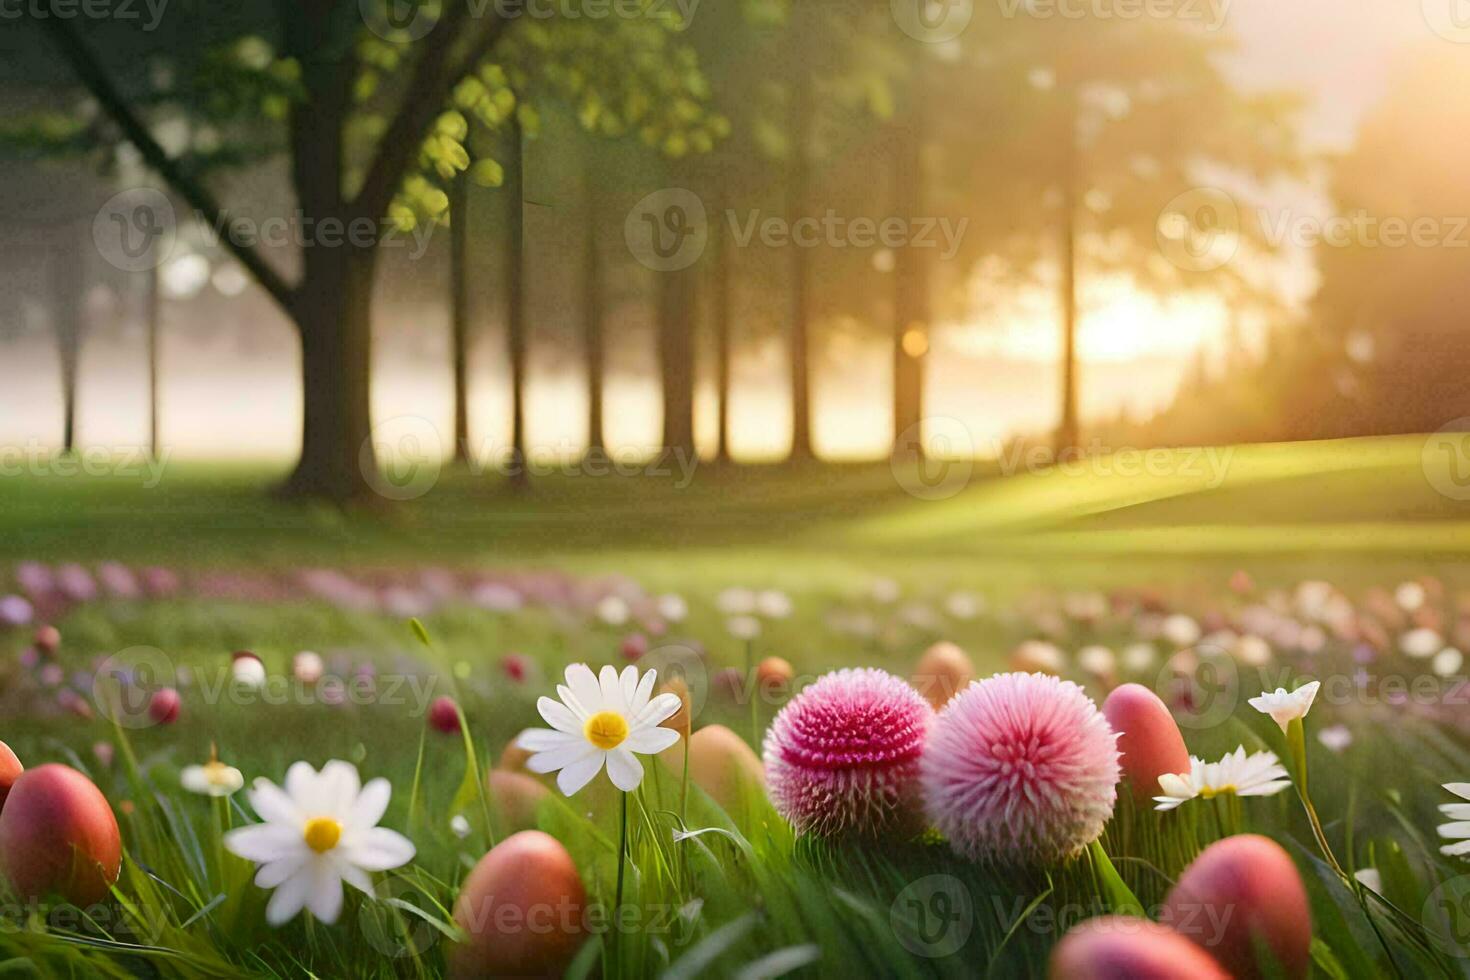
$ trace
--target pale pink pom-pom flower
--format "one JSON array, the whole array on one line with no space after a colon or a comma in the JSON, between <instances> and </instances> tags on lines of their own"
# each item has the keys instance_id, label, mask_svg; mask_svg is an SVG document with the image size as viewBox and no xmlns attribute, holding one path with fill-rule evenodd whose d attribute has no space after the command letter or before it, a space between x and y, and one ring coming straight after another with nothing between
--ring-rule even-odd
<instances>
[{"instance_id":1,"label":"pale pink pom-pom flower","mask_svg":"<svg viewBox=\"0 0 1470 980\"><path fill-rule=\"evenodd\" d=\"M908 683L879 669L859 668L828 673L800 693L778 713L767 734L763 747L766 778L773 805L800 832L828 836L849 834L868 837L922 830L918 788L919 762L934 710Z\"/></svg>"},{"instance_id":2,"label":"pale pink pom-pom flower","mask_svg":"<svg viewBox=\"0 0 1470 980\"><path fill-rule=\"evenodd\" d=\"M1114 808L1120 769L1116 735L1081 687L1053 676L1033 673L1006 673L972 684L941 711L923 757L922 783L928 815L956 851L974 860L1005 864L1029 862L1053 863L1074 855L1099 837Z\"/></svg>"}]
</instances>

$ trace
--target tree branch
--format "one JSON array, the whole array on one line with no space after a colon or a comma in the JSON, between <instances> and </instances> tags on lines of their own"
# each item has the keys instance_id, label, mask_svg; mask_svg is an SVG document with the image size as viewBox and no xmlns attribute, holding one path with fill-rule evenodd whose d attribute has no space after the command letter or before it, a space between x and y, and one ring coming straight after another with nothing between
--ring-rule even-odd
<instances>
[{"instance_id":1,"label":"tree branch","mask_svg":"<svg viewBox=\"0 0 1470 980\"><path fill-rule=\"evenodd\" d=\"M223 241L235 257L288 315L293 315L294 289L264 258L253 246L235 238L227 215L204 186L171 160L127 103L88 48L72 27L71 20L44 9L37 18L82 82L155 172L193 207L203 219L219 230Z\"/></svg>"},{"instance_id":2,"label":"tree branch","mask_svg":"<svg viewBox=\"0 0 1470 980\"><path fill-rule=\"evenodd\" d=\"M455 66L450 64L450 51L470 13L471 3L464 0L433 28L425 50L419 59L402 105L379 144L379 148L353 204L355 214L381 220L398 188L410 162L418 152L431 122L444 108L455 84L474 68L475 64L490 52L512 21L497 15L465 56Z\"/></svg>"}]
</instances>

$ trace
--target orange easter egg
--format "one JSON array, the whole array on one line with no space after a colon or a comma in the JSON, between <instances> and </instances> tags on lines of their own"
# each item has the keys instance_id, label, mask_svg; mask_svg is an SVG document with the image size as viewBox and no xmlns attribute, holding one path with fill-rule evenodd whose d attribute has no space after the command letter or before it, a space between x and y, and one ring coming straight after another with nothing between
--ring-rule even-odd
<instances>
[{"instance_id":1,"label":"orange easter egg","mask_svg":"<svg viewBox=\"0 0 1470 980\"><path fill-rule=\"evenodd\" d=\"M586 892L572 857L556 839L539 831L529 830L511 835L489 851L466 877L454 908L454 920L467 936L449 955L451 975L458 978L499 977L503 976L548 977L561 975L585 939Z\"/></svg>"},{"instance_id":2,"label":"orange easter egg","mask_svg":"<svg viewBox=\"0 0 1470 980\"><path fill-rule=\"evenodd\" d=\"M0 742L0 809L1 811L13 785L25 769L17 756L4 742Z\"/></svg>"},{"instance_id":3,"label":"orange easter egg","mask_svg":"<svg viewBox=\"0 0 1470 980\"><path fill-rule=\"evenodd\" d=\"M21 897L38 901L53 893L80 907L95 904L106 898L120 871L121 845L117 821L102 792L81 772L53 762L23 772L13 783L0 816L0 863L15 890Z\"/></svg>"},{"instance_id":4,"label":"orange easter egg","mask_svg":"<svg viewBox=\"0 0 1470 980\"><path fill-rule=\"evenodd\" d=\"M971 683L975 675L973 664L963 650L955 644L947 641L941 641L930 646L916 664L911 681L916 690L925 697L936 711L943 707L949 700Z\"/></svg>"},{"instance_id":5,"label":"orange easter egg","mask_svg":"<svg viewBox=\"0 0 1470 980\"><path fill-rule=\"evenodd\" d=\"M759 758L746 742L727 727L719 725L708 725L694 732L690 740L689 778L725 810L732 810L752 793L764 793L764 769ZM682 740L659 755L676 775L682 774L684 744Z\"/></svg>"},{"instance_id":6,"label":"orange easter egg","mask_svg":"<svg viewBox=\"0 0 1470 980\"><path fill-rule=\"evenodd\" d=\"M549 793L548 787L526 773L498 770L492 770L487 776L488 790L491 804L500 820L499 826L508 832L534 828L537 823L537 812L539 804Z\"/></svg>"}]
</instances>

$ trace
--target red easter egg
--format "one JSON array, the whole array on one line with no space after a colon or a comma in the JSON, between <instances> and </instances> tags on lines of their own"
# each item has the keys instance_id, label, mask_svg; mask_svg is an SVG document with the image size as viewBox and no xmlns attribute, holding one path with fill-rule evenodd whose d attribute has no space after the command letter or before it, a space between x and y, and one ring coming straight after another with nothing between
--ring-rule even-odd
<instances>
[{"instance_id":1,"label":"red easter egg","mask_svg":"<svg viewBox=\"0 0 1470 980\"><path fill-rule=\"evenodd\" d=\"M159 724L170 724L177 720L180 712L181 702L180 696L174 688L163 688L154 693L150 701L148 711L153 721Z\"/></svg>"},{"instance_id":2,"label":"red easter egg","mask_svg":"<svg viewBox=\"0 0 1470 980\"><path fill-rule=\"evenodd\" d=\"M1102 711L1113 730L1119 733L1118 745L1124 778L1138 801L1143 804L1161 793L1158 777L1165 774L1186 773L1190 771L1190 757L1177 724L1161 699L1145 686L1129 682L1113 690L1103 704Z\"/></svg>"},{"instance_id":3,"label":"red easter egg","mask_svg":"<svg viewBox=\"0 0 1470 980\"><path fill-rule=\"evenodd\" d=\"M65 765L50 763L26 771L13 783L0 816L0 864L14 889L22 898L39 901L54 893L82 908L102 901L120 873L121 845L117 821L102 792L83 774Z\"/></svg>"},{"instance_id":4,"label":"red easter egg","mask_svg":"<svg viewBox=\"0 0 1470 980\"><path fill-rule=\"evenodd\" d=\"M1287 977L1306 977L1310 964L1311 922L1307 895L1298 871L1286 851L1270 839L1257 835L1238 835L1217 842L1206 848L1182 874L1167 896L1159 918L1214 956L1232 975L1243 980L1275 974L1257 962L1257 945L1265 947Z\"/></svg>"},{"instance_id":5,"label":"red easter egg","mask_svg":"<svg viewBox=\"0 0 1470 980\"><path fill-rule=\"evenodd\" d=\"M453 734L460 731L460 723L457 705L453 699L447 696L441 696L431 703L428 713L428 721L431 727L440 732L448 734Z\"/></svg>"},{"instance_id":6,"label":"red easter egg","mask_svg":"<svg viewBox=\"0 0 1470 980\"><path fill-rule=\"evenodd\" d=\"M466 878L454 907L454 920L468 937L449 954L451 975L460 978L515 976L561 976L585 938L586 892L570 853L554 838L540 831L526 830L506 838L484 856Z\"/></svg>"},{"instance_id":7,"label":"red easter egg","mask_svg":"<svg viewBox=\"0 0 1470 980\"><path fill-rule=\"evenodd\" d=\"M1051 980L1231 980L1213 959L1184 937L1165 926L1146 919L1123 916L1103 916L1086 920L1070 930L1052 953L1049 970Z\"/></svg>"},{"instance_id":8,"label":"red easter egg","mask_svg":"<svg viewBox=\"0 0 1470 980\"><path fill-rule=\"evenodd\" d=\"M497 825L504 833L535 828L537 821L537 812L540 802L551 793L545 785L532 776L522 772L505 771L497 769L490 772L486 778L491 806L500 820Z\"/></svg>"}]
</instances>

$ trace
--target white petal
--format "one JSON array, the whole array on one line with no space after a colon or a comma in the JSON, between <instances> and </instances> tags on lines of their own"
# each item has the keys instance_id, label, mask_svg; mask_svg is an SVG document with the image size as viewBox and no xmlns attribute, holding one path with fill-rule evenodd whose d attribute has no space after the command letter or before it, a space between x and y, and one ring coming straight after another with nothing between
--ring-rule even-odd
<instances>
[{"instance_id":1,"label":"white petal","mask_svg":"<svg viewBox=\"0 0 1470 980\"><path fill-rule=\"evenodd\" d=\"M629 703L628 708L630 714L636 717L646 708L653 691L657 675L656 670L648 670L639 682Z\"/></svg>"},{"instance_id":2,"label":"white petal","mask_svg":"<svg viewBox=\"0 0 1470 980\"><path fill-rule=\"evenodd\" d=\"M180 782L182 787L190 792L198 794L207 794L211 792L212 788L203 766L197 765L191 765L184 768L180 773Z\"/></svg>"},{"instance_id":3,"label":"white petal","mask_svg":"<svg viewBox=\"0 0 1470 980\"><path fill-rule=\"evenodd\" d=\"M305 905L312 882L312 876L310 867L304 867L277 887L267 905L266 916L268 923L274 926L280 926L296 916Z\"/></svg>"},{"instance_id":4,"label":"white petal","mask_svg":"<svg viewBox=\"0 0 1470 980\"><path fill-rule=\"evenodd\" d=\"M565 796L571 797L591 781L602 767L606 753L596 750L585 757L563 768L558 775L557 781L558 786Z\"/></svg>"},{"instance_id":5,"label":"white petal","mask_svg":"<svg viewBox=\"0 0 1470 980\"><path fill-rule=\"evenodd\" d=\"M679 739L679 733L671 729L658 727L653 727L632 732L620 747L640 754L654 754L674 745Z\"/></svg>"},{"instance_id":6,"label":"white petal","mask_svg":"<svg viewBox=\"0 0 1470 980\"><path fill-rule=\"evenodd\" d=\"M296 804L281 788L263 778L258 778L247 794L253 808L263 821L271 823L297 824L305 820Z\"/></svg>"},{"instance_id":7,"label":"white petal","mask_svg":"<svg viewBox=\"0 0 1470 980\"><path fill-rule=\"evenodd\" d=\"M1442 787L1449 792L1466 800L1470 800L1470 783L1465 782L1446 783Z\"/></svg>"},{"instance_id":8,"label":"white petal","mask_svg":"<svg viewBox=\"0 0 1470 980\"><path fill-rule=\"evenodd\" d=\"M1462 840L1455 843L1445 845L1440 848L1440 853L1447 856L1459 856L1470 852L1470 840Z\"/></svg>"},{"instance_id":9,"label":"white petal","mask_svg":"<svg viewBox=\"0 0 1470 980\"><path fill-rule=\"evenodd\" d=\"M285 790L287 794L296 805L297 809L305 814L320 812L321 805L318 790L318 776L316 770L306 762L300 761L289 766L285 781Z\"/></svg>"},{"instance_id":10,"label":"white petal","mask_svg":"<svg viewBox=\"0 0 1470 980\"><path fill-rule=\"evenodd\" d=\"M1154 808L1158 811L1168 811L1176 808L1182 804L1186 800L1174 797L1161 796L1153 798L1158 805Z\"/></svg>"},{"instance_id":11,"label":"white petal","mask_svg":"<svg viewBox=\"0 0 1470 980\"><path fill-rule=\"evenodd\" d=\"M415 854L414 845L404 836L387 828L375 827L355 834L341 848L345 859L367 871L382 871L402 866L412 860Z\"/></svg>"},{"instance_id":12,"label":"white petal","mask_svg":"<svg viewBox=\"0 0 1470 980\"><path fill-rule=\"evenodd\" d=\"M367 872L337 855L334 862L337 872L344 882L367 894L374 894L371 876Z\"/></svg>"},{"instance_id":13,"label":"white petal","mask_svg":"<svg viewBox=\"0 0 1470 980\"><path fill-rule=\"evenodd\" d=\"M543 774L557 771L573 765L601 751L596 746L586 742L580 741L554 749L545 751L532 755L526 762L526 768L533 773Z\"/></svg>"},{"instance_id":14,"label":"white petal","mask_svg":"<svg viewBox=\"0 0 1470 980\"><path fill-rule=\"evenodd\" d=\"M1451 820L1470 820L1470 803L1459 803L1457 804L1442 804L1438 807L1442 813Z\"/></svg>"},{"instance_id":15,"label":"white petal","mask_svg":"<svg viewBox=\"0 0 1470 980\"><path fill-rule=\"evenodd\" d=\"M629 714L633 714L633 704L639 682L638 668L630 664L625 666L619 676L619 684L624 708Z\"/></svg>"},{"instance_id":16,"label":"white petal","mask_svg":"<svg viewBox=\"0 0 1470 980\"><path fill-rule=\"evenodd\" d=\"M238 856L254 862L261 863L277 860L300 853L306 846L300 830L291 826L279 824L259 824L228 831L222 839L227 849Z\"/></svg>"},{"instance_id":17,"label":"white petal","mask_svg":"<svg viewBox=\"0 0 1470 980\"><path fill-rule=\"evenodd\" d=\"M1161 790L1165 795L1182 800L1193 796L1194 794L1188 781L1180 774L1163 774L1157 779Z\"/></svg>"},{"instance_id":18,"label":"white petal","mask_svg":"<svg viewBox=\"0 0 1470 980\"><path fill-rule=\"evenodd\" d=\"M313 862L311 869L311 885L307 900L308 907L316 918L326 924L334 924L341 913L344 899L341 879L336 870L334 863L329 860L320 860Z\"/></svg>"},{"instance_id":19,"label":"white petal","mask_svg":"<svg viewBox=\"0 0 1470 980\"><path fill-rule=\"evenodd\" d=\"M568 665L565 672L567 684L579 705L587 715L594 714L601 709L601 691L596 677L588 666L583 663Z\"/></svg>"},{"instance_id":20,"label":"white petal","mask_svg":"<svg viewBox=\"0 0 1470 980\"><path fill-rule=\"evenodd\" d=\"M303 868L310 858L310 852L304 847L301 853L265 863L260 866L254 879L255 885L267 889L279 886Z\"/></svg>"},{"instance_id":21,"label":"white petal","mask_svg":"<svg viewBox=\"0 0 1470 980\"><path fill-rule=\"evenodd\" d=\"M1272 795L1290 786L1290 781L1280 780L1246 787L1238 790L1237 795L1243 797L1263 796Z\"/></svg>"},{"instance_id":22,"label":"white petal","mask_svg":"<svg viewBox=\"0 0 1470 980\"><path fill-rule=\"evenodd\" d=\"M601 669L599 677L599 683L602 701L601 710L608 710L626 713L623 694L617 669L610 665L604 665Z\"/></svg>"},{"instance_id":23,"label":"white petal","mask_svg":"<svg viewBox=\"0 0 1470 980\"><path fill-rule=\"evenodd\" d=\"M371 780L362 788L345 822L348 828L365 829L375 826L382 819L391 798L391 785L387 779L379 777Z\"/></svg>"},{"instance_id":24,"label":"white petal","mask_svg":"<svg viewBox=\"0 0 1470 980\"><path fill-rule=\"evenodd\" d=\"M530 752L540 752L560 748L570 744L585 744L585 738L581 732L573 733L543 729L527 729L516 738L516 746Z\"/></svg>"},{"instance_id":25,"label":"white petal","mask_svg":"<svg viewBox=\"0 0 1470 980\"><path fill-rule=\"evenodd\" d=\"M1438 836L1450 838L1465 838L1470 837L1470 821L1460 821L1442 824L1437 827Z\"/></svg>"},{"instance_id":26,"label":"white petal","mask_svg":"<svg viewBox=\"0 0 1470 980\"><path fill-rule=\"evenodd\" d=\"M538 699L537 704L538 711L543 719L556 731L569 734L578 734L582 731L583 721L572 710L565 705L548 697L543 696Z\"/></svg>"},{"instance_id":27,"label":"white petal","mask_svg":"<svg viewBox=\"0 0 1470 980\"><path fill-rule=\"evenodd\" d=\"M330 760L323 767L318 778L319 805L323 813L341 818L350 815L360 790L360 781L356 766L341 760Z\"/></svg>"},{"instance_id":28,"label":"white petal","mask_svg":"<svg viewBox=\"0 0 1470 980\"><path fill-rule=\"evenodd\" d=\"M675 714L681 706L681 701L676 694L667 692L652 699L647 706L637 717L634 722L634 727L640 728L656 726Z\"/></svg>"},{"instance_id":29,"label":"white petal","mask_svg":"<svg viewBox=\"0 0 1470 980\"><path fill-rule=\"evenodd\" d=\"M570 710L580 723L585 721L592 713L581 704L576 695L570 688L563 684L557 684L556 689L558 698Z\"/></svg>"},{"instance_id":30,"label":"white petal","mask_svg":"<svg viewBox=\"0 0 1470 980\"><path fill-rule=\"evenodd\" d=\"M607 763L608 775L616 787L624 791L631 791L637 788L643 776L643 766L632 752L620 746L607 753Z\"/></svg>"}]
</instances>

